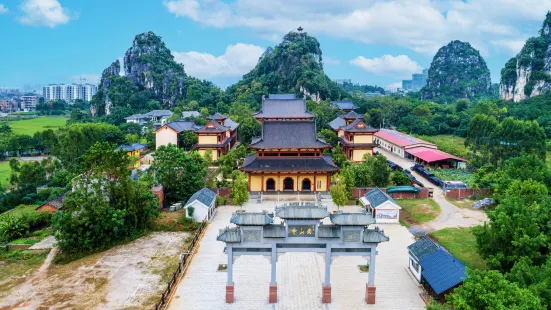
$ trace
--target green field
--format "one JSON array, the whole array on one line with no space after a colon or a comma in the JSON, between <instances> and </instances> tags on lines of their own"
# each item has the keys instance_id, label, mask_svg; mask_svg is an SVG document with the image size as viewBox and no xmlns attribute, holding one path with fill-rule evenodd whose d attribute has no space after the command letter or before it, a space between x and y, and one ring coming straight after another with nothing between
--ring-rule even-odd
<instances>
[{"instance_id":1,"label":"green field","mask_svg":"<svg viewBox=\"0 0 551 310\"><path fill-rule=\"evenodd\" d=\"M472 187L474 182L474 178L472 172L466 170L458 169L430 169L431 173L432 171L436 177L444 181L461 181L465 183L468 187Z\"/></svg>"},{"instance_id":2,"label":"green field","mask_svg":"<svg viewBox=\"0 0 551 310\"><path fill-rule=\"evenodd\" d=\"M60 127L65 126L68 118L63 116L40 116L35 118L29 119L8 121L4 122L0 122L0 125L7 123L12 129L14 133L19 134L33 135L34 133L42 131L48 129L56 129Z\"/></svg>"},{"instance_id":3,"label":"green field","mask_svg":"<svg viewBox=\"0 0 551 310\"><path fill-rule=\"evenodd\" d=\"M433 220L440 214L441 210L439 205L432 199L426 198L428 199L401 199L397 200L398 204L402 207L400 214L400 220L407 226L426 223Z\"/></svg>"},{"instance_id":4,"label":"green field","mask_svg":"<svg viewBox=\"0 0 551 310\"><path fill-rule=\"evenodd\" d=\"M22 204L2 214L9 214L16 217L21 216L24 214L30 213L34 213L36 212L35 210L38 206L37 204L25 205Z\"/></svg>"},{"instance_id":5,"label":"green field","mask_svg":"<svg viewBox=\"0 0 551 310\"><path fill-rule=\"evenodd\" d=\"M471 232L470 228L448 228L429 233L429 235L432 237L448 250L451 254L455 256L467 266L473 269L488 269L488 267L481 256L477 253L476 238Z\"/></svg>"},{"instance_id":6,"label":"green field","mask_svg":"<svg viewBox=\"0 0 551 310\"><path fill-rule=\"evenodd\" d=\"M446 152L453 155L467 159L469 158L469 150L465 147L464 142L465 142L465 138L460 137L452 135L437 135L435 136L419 136L420 139L433 143L437 145L439 150Z\"/></svg>"},{"instance_id":7,"label":"green field","mask_svg":"<svg viewBox=\"0 0 551 310\"><path fill-rule=\"evenodd\" d=\"M1 189L5 189L8 185L9 187L9 181L11 170L8 161L4 161L0 162L0 187Z\"/></svg>"}]
</instances>

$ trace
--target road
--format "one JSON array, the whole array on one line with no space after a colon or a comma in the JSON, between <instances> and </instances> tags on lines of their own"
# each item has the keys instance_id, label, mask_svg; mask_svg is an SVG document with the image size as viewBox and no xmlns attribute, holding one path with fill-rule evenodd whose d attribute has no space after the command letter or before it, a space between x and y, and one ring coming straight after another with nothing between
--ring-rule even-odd
<instances>
[{"instance_id":1,"label":"road","mask_svg":"<svg viewBox=\"0 0 551 310\"><path fill-rule=\"evenodd\" d=\"M415 235L423 235L429 232L446 228L472 227L483 224L487 219L485 212L472 209L462 208L458 208L447 200L446 199L442 190L434 185L417 173L413 171L410 172L426 187L430 188L434 188L433 200L441 207L441 213L437 218L430 222L419 225L412 226L408 229ZM402 168L410 170L414 163L411 160L400 157L381 148L376 148L376 151L386 156L388 160L390 160L401 166Z\"/></svg>"}]
</instances>

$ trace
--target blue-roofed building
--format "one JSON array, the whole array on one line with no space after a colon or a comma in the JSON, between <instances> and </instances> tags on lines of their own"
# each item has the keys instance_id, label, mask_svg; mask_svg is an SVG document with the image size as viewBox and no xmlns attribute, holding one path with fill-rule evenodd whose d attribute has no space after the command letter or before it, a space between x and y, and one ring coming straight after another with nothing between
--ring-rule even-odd
<instances>
[{"instance_id":1,"label":"blue-roofed building","mask_svg":"<svg viewBox=\"0 0 551 310\"><path fill-rule=\"evenodd\" d=\"M202 188L202 189L193 194L187 202L184 207L186 210L186 216L190 217L188 208L192 207L194 209L193 214L193 220L198 221L210 220L214 216L216 209L215 203L217 195L214 192L207 188Z\"/></svg>"},{"instance_id":2,"label":"blue-roofed building","mask_svg":"<svg viewBox=\"0 0 551 310\"><path fill-rule=\"evenodd\" d=\"M341 101L331 101L335 110L339 110L345 112L349 112L358 108L358 107L353 104L352 100L345 100Z\"/></svg>"},{"instance_id":3,"label":"blue-roofed building","mask_svg":"<svg viewBox=\"0 0 551 310\"><path fill-rule=\"evenodd\" d=\"M409 257L409 269L419 282L425 286L432 295L439 297L443 296L456 287L461 284L466 277L465 265L459 260L452 255L441 246L429 238L425 237L419 240L408 247Z\"/></svg>"},{"instance_id":4,"label":"blue-roofed building","mask_svg":"<svg viewBox=\"0 0 551 310\"><path fill-rule=\"evenodd\" d=\"M376 221L376 223L399 223L399 215L401 208L397 202L385 192L379 188L375 188L368 192L362 197L360 198L360 202L366 209L368 213L372 214Z\"/></svg>"}]
</instances>

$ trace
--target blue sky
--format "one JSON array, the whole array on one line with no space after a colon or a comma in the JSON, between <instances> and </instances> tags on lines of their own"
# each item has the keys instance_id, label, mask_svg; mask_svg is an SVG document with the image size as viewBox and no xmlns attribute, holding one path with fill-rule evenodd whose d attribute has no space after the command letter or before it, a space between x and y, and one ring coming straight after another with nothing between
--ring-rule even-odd
<instances>
[{"instance_id":1,"label":"blue sky","mask_svg":"<svg viewBox=\"0 0 551 310\"><path fill-rule=\"evenodd\" d=\"M387 87L430 65L434 53L443 45L454 39L468 41L481 52L491 70L493 82L499 82L499 72L507 60L518 52L527 38L536 35L548 9L551 9L551 0L466 0L462 1L444 0L433 1L425 0L343 0L339 1L321 0L235 0L231 1L213 0L109 0L0 0L0 33L1 37L0 60L0 87L21 87L26 84L68 83L82 76L91 81L97 80L103 69L115 60L122 57L137 33L152 31L161 36L178 61L184 63L187 74L210 80L223 87L236 82L255 65L259 56L266 47L276 45L285 33L299 26L318 38L322 47L326 73L333 79L347 78L359 83Z\"/></svg>"}]
</instances>

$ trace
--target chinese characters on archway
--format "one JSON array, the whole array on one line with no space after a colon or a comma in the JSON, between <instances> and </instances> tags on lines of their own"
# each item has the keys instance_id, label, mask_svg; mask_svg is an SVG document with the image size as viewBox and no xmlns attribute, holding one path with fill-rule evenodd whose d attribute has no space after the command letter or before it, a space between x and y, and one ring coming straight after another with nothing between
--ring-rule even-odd
<instances>
[{"instance_id":1,"label":"chinese characters on archway","mask_svg":"<svg viewBox=\"0 0 551 310\"><path fill-rule=\"evenodd\" d=\"M315 225L290 225L288 228L288 236L291 237L315 237Z\"/></svg>"}]
</instances>

